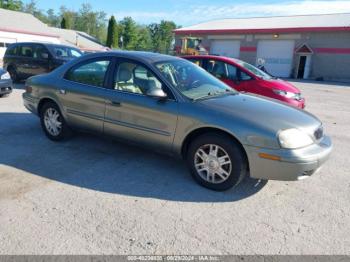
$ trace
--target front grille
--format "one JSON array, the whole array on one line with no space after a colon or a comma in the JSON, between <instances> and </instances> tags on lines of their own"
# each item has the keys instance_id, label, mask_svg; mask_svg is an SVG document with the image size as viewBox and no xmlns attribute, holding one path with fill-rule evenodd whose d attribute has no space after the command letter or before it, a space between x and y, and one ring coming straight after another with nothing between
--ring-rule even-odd
<instances>
[{"instance_id":1,"label":"front grille","mask_svg":"<svg viewBox=\"0 0 350 262\"><path fill-rule=\"evenodd\" d=\"M321 125L319 128L315 130L314 135L314 136L316 140L320 140L323 136L324 135L323 131L323 127Z\"/></svg>"},{"instance_id":2,"label":"front grille","mask_svg":"<svg viewBox=\"0 0 350 262\"><path fill-rule=\"evenodd\" d=\"M9 91L12 89L9 87L2 87L1 90L2 92Z\"/></svg>"}]
</instances>

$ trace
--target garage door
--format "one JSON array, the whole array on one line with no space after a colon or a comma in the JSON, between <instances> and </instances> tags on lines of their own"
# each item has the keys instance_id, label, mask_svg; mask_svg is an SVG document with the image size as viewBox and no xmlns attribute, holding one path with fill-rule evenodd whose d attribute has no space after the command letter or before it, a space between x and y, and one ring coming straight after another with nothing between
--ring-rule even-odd
<instances>
[{"instance_id":1,"label":"garage door","mask_svg":"<svg viewBox=\"0 0 350 262\"><path fill-rule=\"evenodd\" d=\"M225 56L234 58L238 58L239 56L240 45L240 41L224 40L212 40L211 45L210 53L213 54Z\"/></svg>"},{"instance_id":2,"label":"garage door","mask_svg":"<svg viewBox=\"0 0 350 262\"><path fill-rule=\"evenodd\" d=\"M292 68L293 57L294 47L294 41L290 40L262 40L258 42L257 57L257 66L259 63L259 61L264 60L265 64L264 65L267 71L271 74L275 76L282 77L290 77Z\"/></svg>"}]
</instances>

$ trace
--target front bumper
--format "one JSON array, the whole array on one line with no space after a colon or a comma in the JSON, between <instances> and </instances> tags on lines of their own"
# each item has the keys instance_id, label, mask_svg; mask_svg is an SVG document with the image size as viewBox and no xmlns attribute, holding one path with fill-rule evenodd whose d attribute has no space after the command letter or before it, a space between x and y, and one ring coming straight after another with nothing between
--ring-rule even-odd
<instances>
[{"instance_id":1,"label":"front bumper","mask_svg":"<svg viewBox=\"0 0 350 262\"><path fill-rule=\"evenodd\" d=\"M12 92L13 88L13 84L11 79L5 80L0 80L0 95L4 95L9 94Z\"/></svg>"},{"instance_id":2,"label":"front bumper","mask_svg":"<svg viewBox=\"0 0 350 262\"><path fill-rule=\"evenodd\" d=\"M37 111L38 105L39 100L29 95L25 92L22 94L23 102L23 103L26 109L27 109L31 112L35 114L39 114L38 113Z\"/></svg>"},{"instance_id":3,"label":"front bumper","mask_svg":"<svg viewBox=\"0 0 350 262\"><path fill-rule=\"evenodd\" d=\"M284 98L286 99L280 100L285 102L288 103L290 105L291 105L298 108L303 109L305 108L305 100L304 98L298 99L299 100Z\"/></svg>"},{"instance_id":4,"label":"front bumper","mask_svg":"<svg viewBox=\"0 0 350 262\"><path fill-rule=\"evenodd\" d=\"M320 170L320 169L323 164L329 157L332 150L332 144L331 140L328 136L324 136L322 140L318 144L314 144L304 148L291 150L289 149L267 149L250 146L244 146L248 156L250 171L250 176L257 179L276 180L288 181L299 180L310 176ZM272 160L259 157L259 153L270 154L268 155L278 156L281 160Z\"/></svg>"}]
</instances>

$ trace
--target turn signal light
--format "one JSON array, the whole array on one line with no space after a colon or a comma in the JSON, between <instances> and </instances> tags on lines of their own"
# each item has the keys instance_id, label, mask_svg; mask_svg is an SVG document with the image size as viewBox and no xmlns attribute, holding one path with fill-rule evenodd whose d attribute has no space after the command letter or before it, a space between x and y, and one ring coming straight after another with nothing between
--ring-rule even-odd
<instances>
[{"instance_id":1,"label":"turn signal light","mask_svg":"<svg viewBox=\"0 0 350 262\"><path fill-rule=\"evenodd\" d=\"M260 158L262 158L272 160L279 161L282 159L278 156L272 155L265 153L260 153L258 154Z\"/></svg>"},{"instance_id":2,"label":"turn signal light","mask_svg":"<svg viewBox=\"0 0 350 262\"><path fill-rule=\"evenodd\" d=\"M32 93L32 87L30 86L25 86L26 93Z\"/></svg>"}]
</instances>

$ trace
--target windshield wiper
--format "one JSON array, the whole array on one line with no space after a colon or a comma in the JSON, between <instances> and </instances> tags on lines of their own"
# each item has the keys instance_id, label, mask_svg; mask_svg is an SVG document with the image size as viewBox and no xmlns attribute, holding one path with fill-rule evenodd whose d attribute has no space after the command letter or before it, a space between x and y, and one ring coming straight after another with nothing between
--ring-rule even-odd
<instances>
[{"instance_id":1,"label":"windshield wiper","mask_svg":"<svg viewBox=\"0 0 350 262\"><path fill-rule=\"evenodd\" d=\"M205 95L195 98L193 98L193 102L194 101L207 98L212 97L213 97L229 94L234 95L238 94L238 92L234 92L230 89L225 89L224 93L223 91L209 92Z\"/></svg>"}]
</instances>

